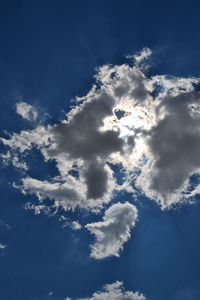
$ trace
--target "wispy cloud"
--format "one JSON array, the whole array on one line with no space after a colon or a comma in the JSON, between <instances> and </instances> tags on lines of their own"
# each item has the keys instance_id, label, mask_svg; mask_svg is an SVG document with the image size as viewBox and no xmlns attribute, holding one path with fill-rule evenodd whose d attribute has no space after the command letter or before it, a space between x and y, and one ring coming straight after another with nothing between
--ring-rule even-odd
<instances>
[{"instance_id":1,"label":"wispy cloud","mask_svg":"<svg viewBox=\"0 0 200 300\"><path fill-rule=\"evenodd\" d=\"M36 120L38 117L38 113L36 108L29 104L23 101L19 101L21 102L16 103L16 113L20 115L23 118L30 121L36 121Z\"/></svg>"}]
</instances>

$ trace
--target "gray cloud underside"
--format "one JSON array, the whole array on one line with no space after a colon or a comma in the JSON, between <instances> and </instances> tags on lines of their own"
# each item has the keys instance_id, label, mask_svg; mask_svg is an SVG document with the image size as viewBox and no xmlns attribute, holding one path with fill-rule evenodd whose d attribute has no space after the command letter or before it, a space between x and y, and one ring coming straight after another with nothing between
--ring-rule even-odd
<instances>
[{"instance_id":1,"label":"gray cloud underside","mask_svg":"<svg viewBox=\"0 0 200 300\"><path fill-rule=\"evenodd\" d=\"M200 167L200 157L199 153L200 147L200 113L195 109L195 105L199 103L200 98L198 93L194 91L173 97L166 97L158 109L158 115L160 110L164 108L166 112L166 116L151 130L149 144L152 152L156 158L155 166L156 170L153 176L152 184L152 188L164 194L166 194L180 187L194 170ZM192 105L194 108L194 113L192 113Z\"/></svg>"}]
</instances>

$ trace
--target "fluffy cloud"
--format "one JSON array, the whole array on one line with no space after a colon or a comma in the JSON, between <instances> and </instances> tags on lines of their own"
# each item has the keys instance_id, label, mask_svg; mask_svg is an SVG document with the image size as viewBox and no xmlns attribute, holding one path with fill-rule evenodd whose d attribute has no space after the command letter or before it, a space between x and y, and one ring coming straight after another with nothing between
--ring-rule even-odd
<instances>
[{"instance_id":1,"label":"fluffy cloud","mask_svg":"<svg viewBox=\"0 0 200 300\"><path fill-rule=\"evenodd\" d=\"M200 146L200 133L199 129L200 123L200 97L199 93L193 87L191 91L179 92L172 91L165 96L157 107L157 122L146 135L146 141L149 148L149 161L143 169L142 175L138 178L138 182L143 189L150 198L156 198L161 204L163 208L168 207L172 204L179 202L184 198L182 193L187 192L188 180L191 175L197 172L200 166L199 150Z\"/></svg>"},{"instance_id":2,"label":"fluffy cloud","mask_svg":"<svg viewBox=\"0 0 200 300\"><path fill-rule=\"evenodd\" d=\"M25 102L21 101L16 104L16 113L20 115L23 118L30 121L36 121L36 120L38 117L38 113L36 109L36 108Z\"/></svg>"},{"instance_id":3,"label":"fluffy cloud","mask_svg":"<svg viewBox=\"0 0 200 300\"><path fill-rule=\"evenodd\" d=\"M130 237L130 233L131 229L135 224L137 219L137 211L136 207L131 204L126 202L125 204L119 203L113 205L106 211L102 222L91 223L86 225L86 227L91 233L95 235L95 241L91 248L91 257L98 259L102 259L111 256L119 256L119 251L123 248L123 244L128 241Z\"/></svg>"},{"instance_id":4,"label":"fluffy cloud","mask_svg":"<svg viewBox=\"0 0 200 300\"><path fill-rule=\"evenodd\" d=\"M90 298L79 298L76 300L145 300L146 298L144 295L138 292L129 291L125 291L123 286L123 282L116 281L115 283L109 284L104 285L102 291L95 292ZM71 298L67 297L66 300L72 300Z\"/></svg>"},{"instance_id":5,"label":"fluffy cloud","mask_svg":"<svg viewBox=\"0 0 200 300\"><path fill-rule=\"evenodd\" d=\"M11 156L2 156L5 162L12 160L14 166L24 168L28 173L22 180L22 184L14 185L26 193L35 194L41 202L45 198L53 199L56 206L61 206L65 209L83 208L94 211L99 211L105 203L109 202L117 191L122 189L134 193L133 184L143 193L160 204L163 209L186 200L189 196L195 196L196 189L192 193L188 193L189 177L193 174L199 172L200 162L198 153L200 144L199 124L200 120L200 110L198 85L200 81L199 78L185 78L162 75L146 76L146 66L143 61L152 53L146 48L131 58L135 62L131 65L125 64L112 66L107 64L99 68L95 77L97 82L85 96L74 99L74 105L67 114L66 119L56 125L39 126L33 130L24 130L19 133L10 134L7 139L1 138L1 142L10 149ZM30 178L27 165L19 159L31 152L32 148L38 149L46 162L54 160L60 175L47 180ZM117 184L114 168L118 163L122 166L124 178L123 185ZM31 110L23 102L17 104L18 113L24 111L23 115L30 119L35 117L29 115Z\"/></svg>"},{"instance_id":6,"label":"fluffy cloud","mask_svg":"<svg viewBox=\"0 0 200 300\"><path fill-rule=\"evenodd\" d=\"M6 245L0 243L0 249L3 249L7 247Z\"/></svg>"}]
</instances>

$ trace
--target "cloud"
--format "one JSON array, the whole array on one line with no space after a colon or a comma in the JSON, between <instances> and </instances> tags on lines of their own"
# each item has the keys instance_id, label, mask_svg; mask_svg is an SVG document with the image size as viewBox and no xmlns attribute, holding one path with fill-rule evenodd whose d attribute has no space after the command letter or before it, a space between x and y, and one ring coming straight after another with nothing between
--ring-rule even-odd
<instances>
[{"instance_id":1,"label":"cloud","mask_svg":"<svg viewBox=\"0 0 200 300\"><path fill-rule=\"evenodd\" d=\"M168 207L172 204L179 202L183 196L183 192L187 189L189 176L197 172L200 167L199 149L200 147L200 133L199 129L200 123L200 114L199 110L200 106L200 96L198 92L194 90L174 95L167 95L157 107L157 115L159 116L156 125L147 134L147 144L149 148L151 160L144 169L143 174L143 179L148 179L145 186L142 179L140 185L149 197L157 197L163 208Z\"/></svg>"},{"instance_id":2,"label":"cloud","mask_svg":"<svg viewBox=\"0 0 200 300\"><path fill-rule=\"evenodd\" d=\"M16 104L16 113L20 115L23 118L29 121L36 121L36 120L38 117L38 113L35 107L34 107L27 103L23 101L21 101Z\"/></svg>"},{"instance_id":3,"label":"cloud","mask_svg":"<svg viewBox=\"0 0 200 300\"><path fill-rule=\"evenodd\" d=\"M32 202L27 202L24 206L25 209L28 210L32 210L35 215L41 214L42 212L46 214L49 214L51 212L51 208L45 205L37 205L30 203Z\"/></svg>"},{"instance_id":4,"label":"cloud","mask_svg":"<svg viewBox=\"0 0 200 300\"><path fill-rule=\"evenodd\" d=\"M127 55L126 58L134 59L134 60L136 64L143 63L145 59L146 59L150 58L148 57L151 56L152 52L149 48L143 48L142 50L137 53L133 55Z\"/></svg>"},{"instance_id":5,"label":"cloud","mask_svg":"<svg viewBox=\"0 0 200 300\"><path fill-rule=\"evenodd\" d=\"M79 298L76 300L145 300L146 298L144 295L138 292L129 291L125 291L123 286L123 282L117 281L115 283L109 284L104 285L102 291L95 292L90 298ZM68 297L64 300L72 300L72 299Z\"/></svg>"},{"instance_id":6,"label":"cloud","mask_svg":"<svg viewBox=\"0 0 200 300\"><path fill-rule=\"evenodd\" d=\"M22 185L13 185L20 188L23 193L35 194L41 202L45 198L49 198L55 200L55 205L60 205L67 209L74 209L78 207L93 210L98 210L104 203L108 203L117 189L117 185L113 171L110 166L110 162L117 164L116 157L120 160L127 151L131 151L135 144L132 132L128 138L125 133L125 126L116 126L118 119L114 111L120 106L124 96L128 93L130 99L134 95L137 100L144 100L147 95L144 76L137 67L130 67L127 65L120 66L104 66L100 68L96 77L98 84L93 86L86 96L75 99L75 105L67 115L67 119L55 125L43 126L39 126L33 130L23 130L18 134L14 133L7 139L1 138L1 142L6 146L8 146L13 153L19 153L23 157L34 148L38 149L42 154L45 161L51 160L55 160L60 175L47 181L44 181L28 176L22 179ZM108 118L112 118L110 125L105 123ZM77 176L71 176L72 172L76 172Z\"/></svg>"},{"instance_id":7,"label":"cloud","mask_svg":"<svg viewBox=\"0 0 200 300\"><path fill-rule=\"evenodd\" d=\"M10 155L1 156L5 163L11 161L15 167L24 168L26 175L22 178L21 183L13 186L20 188L23 193L36 195L40 202L47 198L54 200L54 207L62 206L66 210L80 208L97 212L116 195L118 191L123 189L128 192L135 193L133 186L137 186L137 193L144 194L158 203L162 209L170 208L177 203L181 203L191 196L195 196L195 191L189 194L188 189L189 179L192 174L199 172L200 162L198 153L200 144L199 124L200 120L200 110L198 86L200 79L191 77L186 78L163 75L147 76L144 62L151 54L151 50L147 48L133 56L134 60L131 66L127 64L117 65L105 65L99 68L95 76L96 82L85 96L74 98L74 105L66 115L66 119L57 124L45 126L39 126L32 130L24 130L19 133L9 134L7 138L0 138L1 142L9 149ZM58 171L58 175L49 179L30 178L28 166L22 159L35 148L40 151L45 162L54 161ZM18 111L23 111L23 115L33 119L34 113L30 116L31 106L20 101L16 107ZM112 166L121 165L123 170L123 183L119 185L116 179L117 175Z\"/></svg>"},{"instance_id":8,"label":"cloud","mask_svg":"<svg viewBox=\"0 0 200 300\"><path fill-rule=\"evenodd\" d=\"M0 249L3 249L7 247L8 246L0 243Z\"/></svg>"},{"instance_id":9,"label":"cloud","mask_svg":"<svg viewBox=\"0 0 200 300\"><path fill-rule=\"evenodd\" d=\"M10 151L6 151L8 152L4 154L0 154L0 156L2 159L3 165L6 166L10 164L11 164L15 167L19 169L21 169L28 170L28 166L27 166L26 162L22 161L20 161L18 154L12 151L12 152Z\"/></svg>"},{"instance_id":10,"label":"cloud","mask_svg":"<svg viewBox=\"0 0 200 300\"><path fill-rule=\"evenodd\" d=\"M108 166L103 168L103 175L106 174L106 178L108 183L106 187L104 192L101 191L101 195L90 194L93 190L93 193L99 191L98 185L103 186L101 179L101 172L100 175L100 179L97 170L91 171L94 177L90 179L92 184L97 184L89 190L85 181L89 179L80 174L80 179L68 174L64 179L59 177L55 178L50 181L43 181L29 177L23 178L21 185L13 184L14 187L20 189L24 195L29 194L36 195L40 202L47 198L53 200L54 200L54 206L55 208L60 206L66 210L73 210L78 207L84 209L94 211L99 211L102 207L103 203L109 202L112 197L112 193L114 188L115 183L113 177L112 172ZM100 181L98 184L98 179Z\"/></svg>"},{"instance_id":11,"label":"cloud","mask_svg":"<svg viewBox=\"0 0 200 300\"><path fill-rule=\"evenodd\" d=\"M72 221L71 224L71 228L74 230L78 230L82 229L82 228L81 224L77 221Z\"/></svg>"},{"instance_id":12,"label":"cloud","mask_svg":"<svg viewBox=\"0 0 200 300\"><path fill-rule=\"evenodd\" d=\"M137 211L136 207L131 204L127 202L123 204L121 203L114 204L104 213L103 221L87 224L86 227L91 233L95 235L95 241L93 245L91 245L91 257L98 259L102 259L111 256L119 256L119 252L123 247L124 243L127 242L130 237L130 232L132 227L134 227L137 219Z\"/></svg>"},{"instance_id":13,"label":"cloud","mask_svg":"<svg viewBox=\"0 0 200 300\"><path fill-rule=\"evenodd\" d=\"M54 182L42 181L35 179L29 177L22 179L22 185L20 186L16 186L14 187L20 188L23 193L26 194L33 194L37 196L41 203L44 199L48 198L55 200L55 206L57 206L61 205L67 209L72 209L72 210L77 206L79 202L82 207L84 207L84 202L81 196L81 193L76 192L75 188L75 184L78 188L76 181L71 175L70 179L72 179L70 181L68 177L68 182L63 183L63 184L59 182Z\"/></svg>"}]
</instances>

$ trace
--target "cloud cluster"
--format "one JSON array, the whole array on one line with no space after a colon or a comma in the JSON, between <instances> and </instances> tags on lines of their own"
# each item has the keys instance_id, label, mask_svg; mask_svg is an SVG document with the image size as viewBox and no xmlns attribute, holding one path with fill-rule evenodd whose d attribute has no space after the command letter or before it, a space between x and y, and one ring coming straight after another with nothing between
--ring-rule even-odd
<instances>
[{"instance_id":1,"label":"cloud cluster","mask_svg":"<svg viewBox=\"0 0 200 300\"><path fill-rule=\"evenodd\" d=\"M164 209L172 208L174 204L183 202L199 193L200 188L190 189L190 176L195 173L199 173L200 165L199 151L200 145L200 102L199 87L200 79L191 77L186 78L163 75L148 76L146 71L149 67L146 62L152 51L146 48L130 58L132 63L119 65L105 65L99 68L95 77L96 82L85 96L74 98L74 105L66 115L66 119L53 125L45 126L41 125L32 130L24 130L19 133L9 134L7 138L0 138L0 140L8 149L7 154L1 154L4 164L12 162L15 167L24 169L25 174L20 183L13 185L24 193L36 195L40 202L38 207L43 207L43 199L48 198L53 200L55 208L61 207L66 210L83 209L97 213L101 211L104 205L109 203L118 192L122 190L131 193L143 194L155 201ZM92 252L93 257L104 257L118 254L120 249L129 236L130 227L133 226L137 214L132 207L132 218L126 226L117 221L124 216L122 207L118 209L111 207L105 214L103 221L87 225L87 227L96 237ZM45 162L54 161L59 174L45 180L30 177L28 162L23 160L33 149L37 149L42 155ZM34 108L23 102L16 104L17 113L29 120L35 120L38 115ZM120 165L124 173L120 184L117 180L117 167ZM109 245L110 234L114 237L114 246ZM138 187L136 192L133 187Z\"/></svg>"},{"instance_id":2,"label":"cloud cluster","mask_svg":"<svg viewBox=\"0 0 200 300\"><path fill-rule=\"evenodd\" d=\"M138 292L129 291L125 291L123 286L123 282L116 281L115 283L109 284L104 285L102 291L95 292L90 298L79 298L76 300L145 300L146 298L144 295ZM71 298L67 297L66 300L72 300Z\"/></svg>"},{"instance_id":3,"label":"cloud cluster","mask_svg":"<svg viewBox=\"0 0 200 300\"><path fill-rule=\"evenodd\" d=\"M115 256L119 257L119 251L123 248L123 244L129 240L130 236L130 232L132 227L134 227L137 219L137 211L136 207L131 204L127 202L123 204L121 203L117 203L113 205L106 211L102 221L88 224L87 223L86 227L91 233L95 235L95 241L93 245L91 245L91 257L98 259L102 259L111 256Z\"/></svg>"},{"instance_id":4,"label":"cloud cluster","mask_svg":"<svg viewBox=\"0 0 200 300\"><path fill-rule=\"evenodd\" d=\"M55 125L43 126L39 126L32 130L23 130L18 134L14 133L7 139L1 139L4 145L8 146L13 153L20 153L21 157L25 156L30 152L32 148L37 148L42 154L45 161L51 160L55 161L60 175L48 181L42 181L38 178L31 178L28 176L22 179L22 184L14 187L19 187L23 193L35 194L41 200L45 198L49 198L55 200L55 206L63 206L66 210L78 207L96 211L100 209L104 203L108 203L112 198L113 194L119 189L116 182L115 175L109 163L116 164L121 161L126 162L129 155L135 147L135 135L132 124L126 124L126 120L130 119L132 107L132 98L134 97L135 104L139 101L144 102L148 95L148 89L146 85L148 81L137 66L131 67L127 65L117 66L106 66L100 67L96 76L97 84L93 86L87 95L83 97L77 97L75 100L76 105L67 113L67 119ZM124 109L125 123L124 122L124 117L120 119L116 112ZM20 167L19 161L17 166Z\"/></svg>"}]
</instances>

